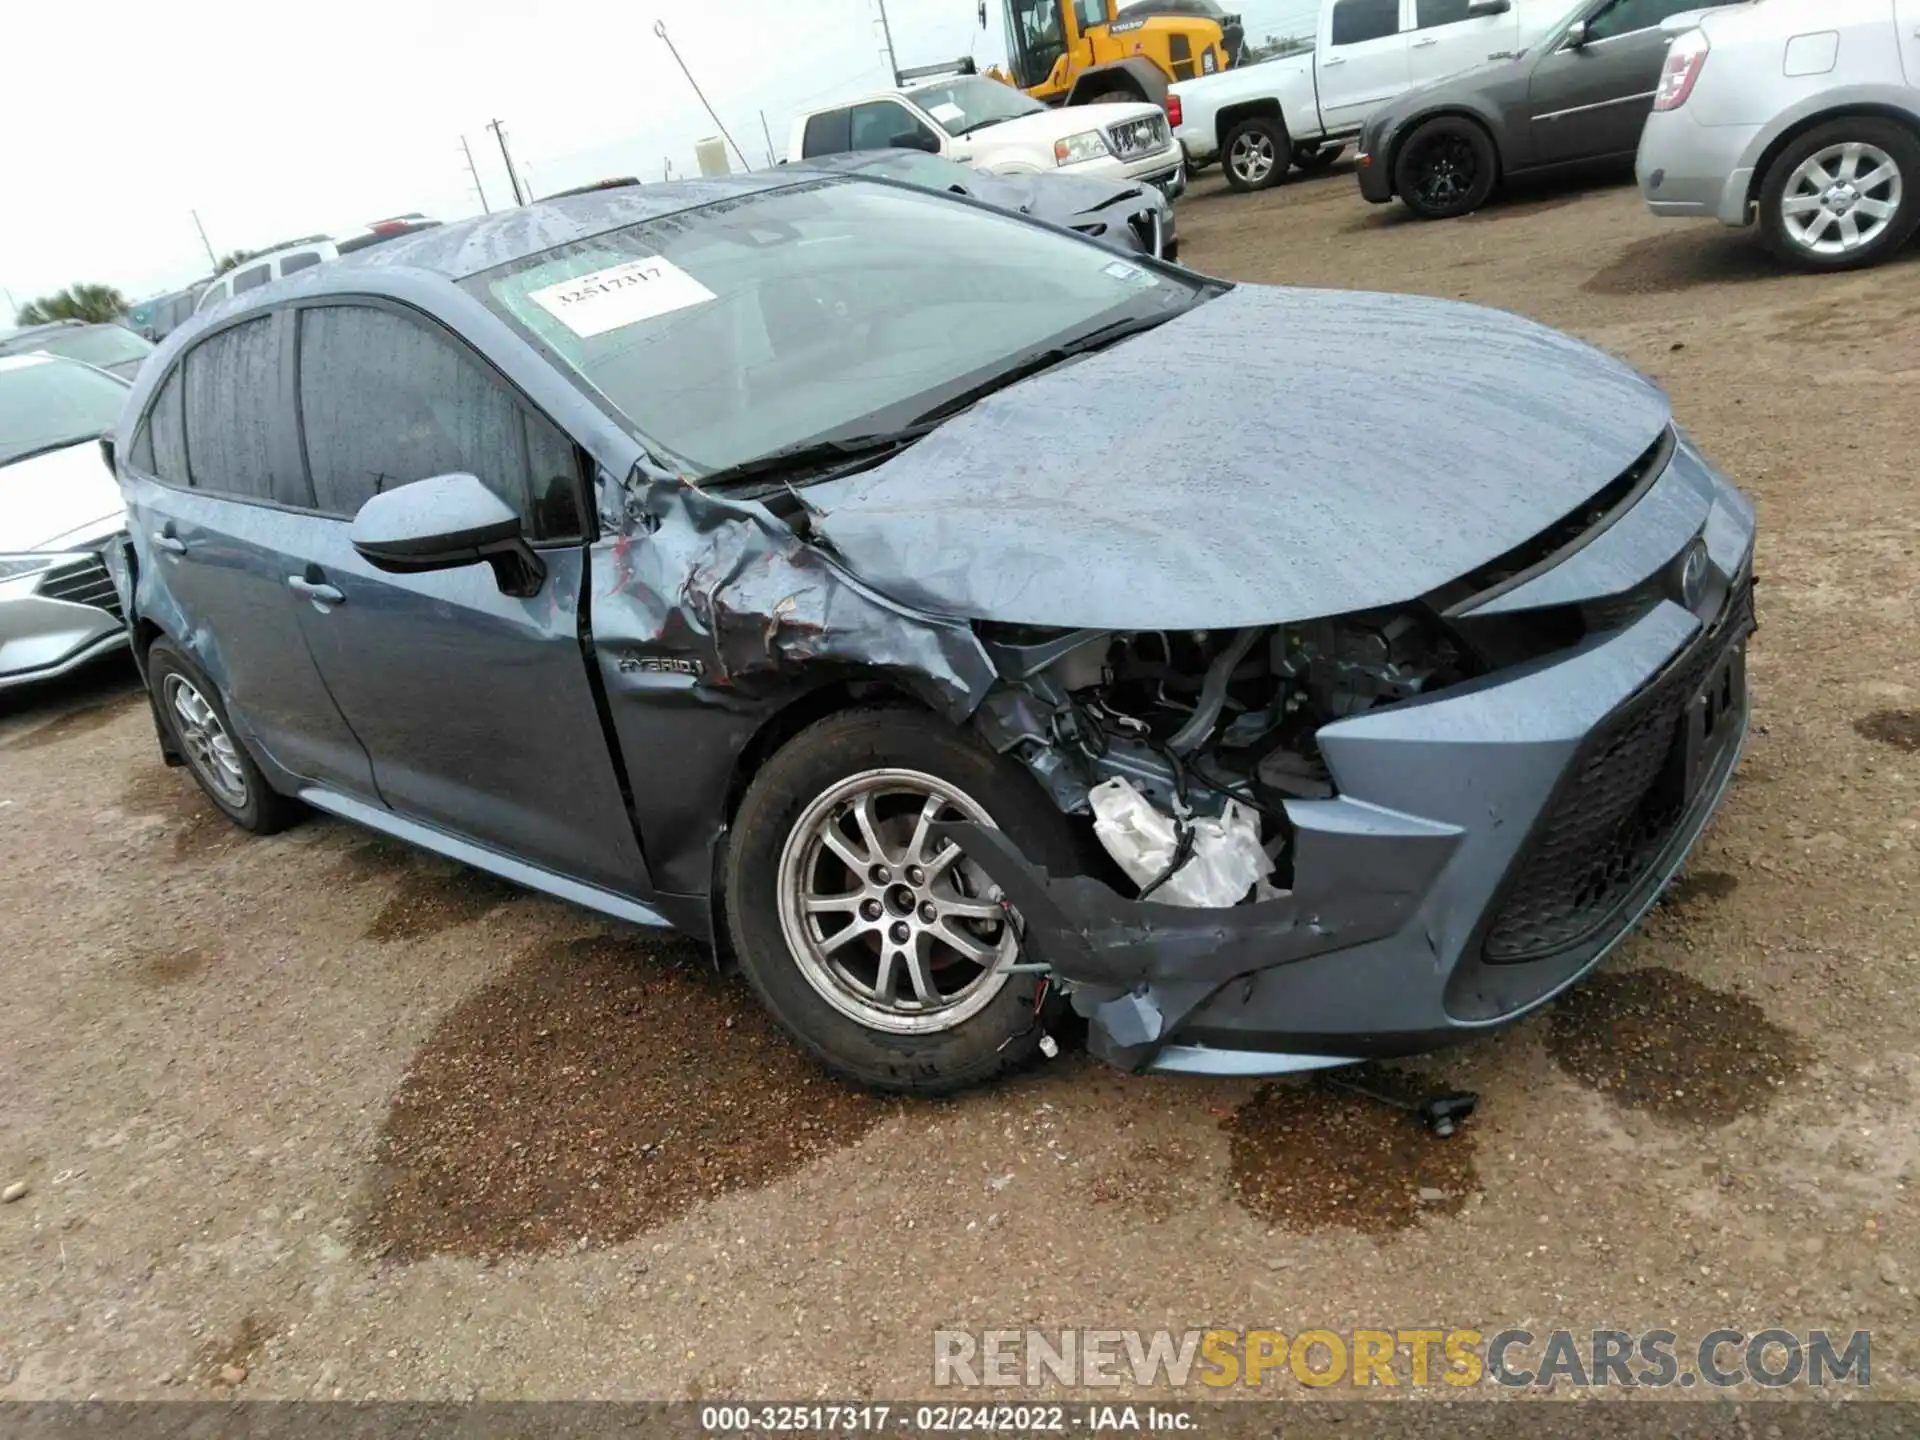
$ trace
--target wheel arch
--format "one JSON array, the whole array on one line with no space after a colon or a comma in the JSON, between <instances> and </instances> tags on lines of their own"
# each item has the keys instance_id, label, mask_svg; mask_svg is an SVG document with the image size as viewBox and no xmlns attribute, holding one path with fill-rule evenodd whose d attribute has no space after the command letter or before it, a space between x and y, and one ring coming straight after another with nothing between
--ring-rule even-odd
<instances>
[{"instance_id":1,"label":"wheel arch","mask_svg":"<svg viewBox=\"0 0 1920 1440\"><path fill-rule=\"evenodd\" d=\"M1120 89L1128 90L1142 102L1164 106L1171 82L1168 76L1152 61L1140 56L1130 56L1123 59L1087 68L1078 75L1064 102L1068 107L1088 103L1095 97Z\"/></svg>"},{"instance_id":2,"label":"wheel arch","mask_svg":"<svg viewBox=\"0 0 1920 1440\"><path fill-rule=\"evenodd\" d=\"M1429 122L1445 118L1458 118L1476 125L1486 136L1493 150L1495 161L1495 184L1505 178L1507 159L1501 138L1500 127L1485 114L1465 104L1454 102L1439 104L1410 116L1398 126L1390 139L1384 163L1390 195L1397 196L1398 190L1394 178L1398 163L1408 141Z\"/></svg>"},{"instance_id":3,"label":"wheel arch","mask_svg":"<svg viewBox=\"0 0 1920 1440\"><path fill-rule=\"evenodd\" d=\"M1832 121L1854 118L1871 118L1889 121L1902 127L1920 143L1920 114L1887 100L1854 99L1835 103L1793 119L1768 141L1755 159L1747 187L1745 205L1749 213L1758 203L1768 172L1784 151L1810 131Z\"/></svg>"},{"instance_id":4,"label":"wheel arch","mask_svg":"<svg viewBox=\"0 0 1920 1440\"><path fill-rule=\"evenodd\" d=\"M1276 97L1261 97L1235 103L1221 108L1215 115L1215 129L1216 141L1224 155L1227 137L1233 128L1249 118L1266 118L1276 122L1289 145L1292 139L1281 102Z\"/></svg>"}]
</instances>

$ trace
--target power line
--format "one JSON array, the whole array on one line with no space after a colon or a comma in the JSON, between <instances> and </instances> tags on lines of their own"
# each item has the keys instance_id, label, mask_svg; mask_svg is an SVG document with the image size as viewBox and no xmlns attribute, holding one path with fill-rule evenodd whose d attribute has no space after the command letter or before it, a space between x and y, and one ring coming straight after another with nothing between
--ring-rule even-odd
<instances>
[{"instance_id":1,"label":"power line","mask_svg":"<svg viewBox=\"0 0 1920 1440\"><path fill-rule=\"evenodd\" d=\"M462 135L460 139L473 185L478 195L483 208L483 213L491 213L466 137Z\"/></svg>"},{"instance_id":2,"label":"power line","mask_svg":"<svg viewBox=\"0 0 1920 1440\"><path fill-rule=\"evenodd\" d=\"M671 40L664 21L655 21L654 32L667 46L703 106L727 143L739 158L743 169L751 170L750 164L703 93Z\"/></svg>"},{"instance_id":3,"label":"power line","mask_svg":"<svg viewBox=\"0 0 1920 1440\"><path fill-rule=\"evenodd\" d=\"M523 206L528 203L525 197L508 148L507 141L501 121L496 118L488 123L487 128L495 133L507 172L516 205Z\"/></svg>"}]
</instances>

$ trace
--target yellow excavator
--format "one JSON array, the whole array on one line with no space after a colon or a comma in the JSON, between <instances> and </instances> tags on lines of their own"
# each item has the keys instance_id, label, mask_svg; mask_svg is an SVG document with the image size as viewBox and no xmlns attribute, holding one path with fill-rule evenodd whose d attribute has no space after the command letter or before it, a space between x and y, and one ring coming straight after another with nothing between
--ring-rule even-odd
<instances>
[{"instance_id":1,"label":"yellow excavator","mask_svg":"<svg viewBox=\"0 0 1920 1440\"><path fill-rule=\"evenodd\" d=\"M1238 62L1245 44L1240 16L1227 13L1211 0L994 0L1000 9L1008 57L1007 67L993 66L986 73L1052 106L1140 100L1163 104L1169 84L1227 68ZM988 3L980 0L980 27L987 28Z\"/></svg>"}]
</instances>

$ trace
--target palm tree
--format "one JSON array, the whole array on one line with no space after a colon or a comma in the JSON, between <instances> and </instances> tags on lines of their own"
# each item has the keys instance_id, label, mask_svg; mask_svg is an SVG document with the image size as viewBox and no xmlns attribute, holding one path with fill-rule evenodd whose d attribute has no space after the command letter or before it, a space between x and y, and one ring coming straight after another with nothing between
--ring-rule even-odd
<instances>
[{"instance_id":1,"label":"palm tree","mask_svg":"<svg viewBox=\"0 0 1920 1440\"><path fill-rule=\"evenodd\" d=\"M243 249L236 249L221 257L216 264L214 275L221 275L252 258L256 252Z\"/></svg>"},{"instance_id":2,"label":"palm tree","mask_svg":"<svg viewBox=\"0 0 1920 1440\"><path fill-rule=\"evenodd\" d=\"M121 317L127 310L127 302L117 288L99 284L77 283L53 294L35 299L19 309L16 319L21 326L28 326L70 319L94 323L109 323Z\"/></svg>"}]
</instances>

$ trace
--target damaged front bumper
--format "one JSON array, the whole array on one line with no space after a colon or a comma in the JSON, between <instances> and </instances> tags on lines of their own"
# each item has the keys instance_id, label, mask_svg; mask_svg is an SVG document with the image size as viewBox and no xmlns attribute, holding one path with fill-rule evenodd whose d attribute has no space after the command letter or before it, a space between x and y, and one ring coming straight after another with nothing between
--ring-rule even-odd
<instances>
[{"instance_id":1,"label":"damaged front bumper","mask_svg":"<svg viewBox=\"0 0 1920 1440\"><path fill-rule=\"evenodd\" d=\"M957 823L943 828L998 884L1023 921L1027 959L1048 965L1090 1023L1090 1048L1121 1069L1263 1075L1423 1051L1515 1021L1580 978L1629 932L1685 860L1724 796L1748 729L1745 645L1753 626L1749 529L1736 555L1715 555L1726 579L1706 620L1673 601L1662 602L1629 627L1538 663L1325 727L1319 737L1339 798L1287 802L1294 833L1292 892L1281 899L1223 909L1189 909L1127 899L1093 878L1050 876L1029 862L1000 831Z\"/></svg>"}]
</instances>

